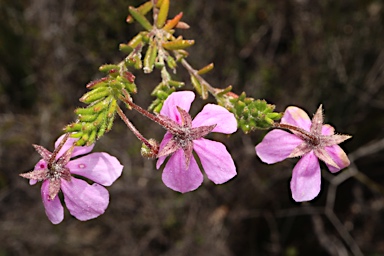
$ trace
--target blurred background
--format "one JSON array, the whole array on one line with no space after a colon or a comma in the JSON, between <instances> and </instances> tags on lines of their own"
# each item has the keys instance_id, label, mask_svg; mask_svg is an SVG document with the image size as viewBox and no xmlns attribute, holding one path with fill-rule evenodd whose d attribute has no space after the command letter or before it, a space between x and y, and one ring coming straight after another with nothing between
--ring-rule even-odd
<instances>
[{"instance_id":1,"label":"blurred background","mask_svg":"<svg viewBox=\"0 0 384 256\"><path fill-rule=\"evenodd\" d=\"M40 185L31 186L17 174L31 170L39 158L31 144L39 144L51 150L63 127L75 119L73 109L82 105L78 100L86 91L85 84L102 76L97 70L101 64L119 62L124 56L118 49L118 44L130 40L141 28L138 24L128 25L125 21L129 5L138 6L142 1L104 0L62 1L40 0L0 0L0 255L264 255L384 255L384 138L384 46L384 2L377 0L273 0L171 1L171 17L183 10L183 20L192 26L188 31L181 31L185 38L197 40L194 47L190 47L188 60L197 70L213 61L216 68L204 77L215 87L222 88L232 84L236 93L246 92L251 97L265 99L282 111L291 104L306 109L310 116L323 103L326 123L332 124L339 133L352 134L353 138L342 145L351 158L352 166L333 176L323 164L322 192L313 202L298 204L291 199L289 184L292 170L297 158L270 166L262 163L255 154L254 148L267 131L256 131L246 135L239 131L230 137L216 135L216 139L226 144L237 165L238 175L226 184L217 186L208 180L196 191L182 195L165 187L161 180L161 170L155 170L155 161L140 157L140 144L118 118L111 132L98 141L94 151L105 151L117 157L125 167L122 177L109 188L111 199L106 213L97 219L81 222L72 217L66 209L64 222L53 226L46 217L40 195ZM153 100L147 96L160 81L158 72L148 75L135 71L139 93L134 100L144 108ZM127 112L128 116L145 136L161 140L164 131L136 113ZM175 76L188 82L188 77L181 71ZM198 98L194 106L197 112L204 102Z\"/></svg>"}]
</instances>

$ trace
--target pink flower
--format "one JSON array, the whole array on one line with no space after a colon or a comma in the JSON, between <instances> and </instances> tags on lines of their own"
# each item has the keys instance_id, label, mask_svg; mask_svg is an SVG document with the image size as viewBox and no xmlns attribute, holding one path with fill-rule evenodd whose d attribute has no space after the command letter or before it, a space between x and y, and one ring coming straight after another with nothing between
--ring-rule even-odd
<instances>
[{"instance_id":1,"label":"pink flower","mask_svg":"<svg viewBox=\"0 0 384 256\"><path fill-rule=\"evenodd\" d=\"M52 153L43 147L38 145L33 145L42 158L35 166L34 170L28 173L21 174L22 177L30 179L31 186L38 181L43 181L41 189L41 193L46 215L53 224L58 224L64 219L64 209L57 194L61 190L64 195L64 201L70 213L78 219L82 221L93 219L104 213L109 203L109 193L102 185L109 186L121 175L123 167L116 158L106 153L93 153L71 160L70 158L89 153L95 145L82 147L72 146L76 139L69 138L59 151L55 160L51 159ZM90 186L86 181L73 177L71 174L79 175L96 182ZM64 137L64 134L55 142L55 148L57 148Z\"/></svg>"},{"instance_id":2,"label":"pink flower","mask_svg":"<svg viewBox=\"0 0 384 256\"><path fill-rule=\"evenodd\" d=\"M194 93L189 91L172 93L166 100L160 113L159 117L172 126L165 135L160 145L160 149L158 154L157 169L164 163L166 156L171 155L163 170L162 179L166 186L176 191L183 193L195 190L203 183L203 176L196 161L192 154L193 149L199 158L202 166L209 179L216 184L221 184L233 178L236 174L236 168L232 158L225 146L221 143L202 138L210 132L218 132L227 134L231 134L237 130L237 122L233 114L224 108L220 106L212 104L207 104L199 114L193 120L188 113L192 102L195 97Z\"/></svg>"},{"instance_id":3,"label":"pink flower","mask_svg":"<svg viewBox=\"0 0 384 256\"><path fill-rule=\"evenodd\" d=\"M256 153L264 163L272 164L288 158L303 156L294 167L290 186L293 199L298 202L313 200L319 193L321 184L321 172L318 159L322 160L327 166L329 170L333 173L337 172L346 167L351 163L344 151L338 145L352 136L334 134L334 128L328 124L323 125L323 121L322 106L320 106L311 121L307 114L302 109L295 107L288 107L285 112L280 124L274 126L292 131L292 133L280 130L272 130L266 135L261 143L256 146Z\"/></svg>"}]
</instances>

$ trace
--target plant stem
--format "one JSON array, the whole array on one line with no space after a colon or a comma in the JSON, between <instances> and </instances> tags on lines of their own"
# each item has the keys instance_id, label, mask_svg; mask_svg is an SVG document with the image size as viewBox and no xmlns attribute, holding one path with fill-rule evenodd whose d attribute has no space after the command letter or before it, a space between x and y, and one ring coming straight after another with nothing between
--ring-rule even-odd
<instances>
[{"instance_id":1,"label":"plant stem","mask_svg":"<svg viewBox=\"0 0 384 256\"><path fill-rule=\"evenodd\" d=\"M183 57L181 60L181 63L184 67L189 73L197 78L202 86L204 86L207 90L209 92L214 96L216 97L217 91L217 89L213 87L203 78L199 75L197 70L195 70Z\"/></svg>"},{"instance_id":2,"label":"plant stem","mask_svg":"<svg viewBox=\"0 0 384 256\"><path fill-rule=\"evenodd\" d=\"M177 129L180 125L167 117L160 115L156 116L132 102L132 101L128 95L127 97L127 92L122 91L125 95L126 96L121 98L122 101L127 104L135 110L143 115L148 118L157 123L167 130L173 134L179 134L181 129Z\"/></svg>"},{"instance_id":3,"label":"plant stem","mask_svg":"<svg viewBox=\"0 0 384 256\"><path fill-rule=\"evenodd\" d=\"M157 151L149 141L141 134L129 120L125 115L122 110L118 105L117 107L117 112L120 117L127 126L139 140L149 148L149 149L157 154L158 153L154 151Z\"/></svg>"},{"instance_id":4,"label":"plant stem","mask_svg":"<svg viewBox=\"0 0 384 256\"><path fill-rule=\"evenodd\" d=\"M273 127L285 129L292 131L298 132L299 134L302 138L303 139L310 142L314 145L318 145L320 141L319 142L319 138L318 138L311 133L301 128L291 125L287 124L283 124L275 122L273 125Z\"/></svg>"}]
</instances>

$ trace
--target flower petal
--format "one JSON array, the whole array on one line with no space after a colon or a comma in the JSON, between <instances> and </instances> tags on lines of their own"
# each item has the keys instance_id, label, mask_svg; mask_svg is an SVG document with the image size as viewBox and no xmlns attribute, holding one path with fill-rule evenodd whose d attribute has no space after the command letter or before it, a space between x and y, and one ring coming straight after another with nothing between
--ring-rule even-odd
<instances>
[{"instance_id":1,"label":"flower petal","mask_svg":"<svg viewBox=\"0 0 384 256\"><path fill-rule=\"evenodd\" d=\"M160 112L161 115L164 115L181 124L181 117L179 111L178 111L176 106L178 106L188 112L193 101L195 97L194 93L190 91L182 91L178 92L174 92L170 95L168 97L165 101L163 106Z\"/></svg>"},{"instance_id":2,"label":"flower petal","mask_svg":"<svg viewBox=\"0 0 384 256\"><path fill-rule=\"evenodd\" d=\"M42 200L45 208L45 212L48 218L53 224L57 224L61 222L64 218L64 209L62 205L58 196L56 196L52 201L49 197L49 180L47 180L42 183L41 192Z\"/></svg>"},{"instance_id":3,"label":"flower petal","mask_svg":"<svg viewBox=\"0 0 384 256\"><path fill-rule=\"evenodd\" d=\"M237 174L235 165L233 160L230 154L222 143L205 139L194 140L194 149L199 157L204 170L210 180L217 184L221 184L233 178Z\"/></svg>"},{"instance_id":4,"label":"flower petal","mask_svg":"<svg viewBox=\"0 0 384 256\"><path fill-rule=\"evenodd\" d=\"M268 164L272 164L283 160L287 158L296 147L300 145L303 141L299 137L295 135L282 130L277 130L277 129L269 132L264 138L261 143L260 143L255 147L256 153L262 161Z\"/></svg>"},{"instance_id":5,"label":"flower petal","mask_svg":"<svg viewBox=\"0 0 384 256\"><path fill-rule=\"evenodd\" d=\"M123 167L117 159L117 158L106 153L102 152L97 152L79 158L71 161L66 165L70 170L71 174L76 174L90 179L102 185L106 186L110 186L122 173Z\"/></svg>"},{"instance_id":6,"label":"flower petal","mask_svg":"<svg viewBox=\"0 0 384 256\"><path fill-rule=\"evenodd\" d=\"M173 154L170 158L165 167L162 174L162 179L165 185L170 188L174 190L179 192L184 193L195 190L202 184L203 180L203 176L199 168L195 159L191 156L190 163L188 169L186 169L186 163L184 154L182 148Z\"/></svg>"},{"instance_id":7,"label":"flower petal","mask_svg":"<svg viewBox=\"0 0 384 256\"><path fill-rule=\"evenodd\" d=\"M281 121L282 124L288 124L299 127L306 130L306 131L310 131L311 123L311 121L309 117L305 111L297 107L293 106L289 106L285 111Z\"/></svg>"},{"instance_id":8,"label":"flower petal","mask_svg":"<svg viewBox=\"0 0 384 256\"><path fill-rule=\"evenodd\" d=\"M321 172L319 162L317 158L313 152L310 152L302 157L295 166L293 170L292 177L290 185L293 199L297 202L309 201L316 197L320 193L321 179Z\"/></svg>"},{"instance_id":9,"label":"flower petal","mask_svg":"<svg viewBox=\"0 0 384 256\"><path fill-rule=\"evenodd\" d=\"M70 182L62 179L62 185L61 187L64 194L64 200L69 211L73 216L82 221L90 220L99 216L104 213L109 203L109 194L107 190L102 186L96 183L90 185L86 182L80 179L72 178Z\"/></svg>"},{"instance_id":10,"label":"flower petal","mask_svg":"<svg viewBox=\"0 0 384 256\"><path fill-rule=\"evenodd\" d=\"M162 142L160 144L159 148L159 152L163 151L162 150L168 143L172 138L173 135L171 133L167 132L166 133L163 138ZM156 165L156 169L159 169L161 165L162 165L165 160L167 156L161 156L163 157L159 157L157 162Z\"/></svg>"},{"instance_id":11,"label":"flower petal","mask_svg":"<svg viewBox=\"0 0 384 256\"><path fill-rule=\"evenodd\" d=\"M92 146L78 146L74 147L74 149L72 153L72 157L78 156L79 155L83 155L88 153L91 152L94 146L94 144L90 145ZM64 154L78 139L69 137L57 155L56 159L57 158L58 158ZM65 134L63 134L56 140L55 144L55 148L57 148L62 140L64 138Z\"/></svg>"},{"instance_id":12,"label":"flower petal","mask_svg":"<svg viewBox=\"0 0 384 256\"><path fill-rule=\"evenodd\" d=\"M235 116L225 108L218 105L212 104L206 104L200 113L198 113L192 122L192 127L207 126L216 124L216 127L211 132L218 132L228 134L234 133L237 129L237 122Z\"/></svg>"},{"instance_id":13,"label":"flower petal","mask_svg":"<svg viewBox=\"0 0 384 256\"><path fill-rule=\"evenodd\" d=\"M41 169L47 169L47 162L43 159L42 159L35 165L34 170Z\"/></svg>"},{"instance_id":14,"label":"flower petal","mask_svg":"<svg viewBox=\"0 0 384 256\"><path fill-rule=\"evenodd\" d=\"M325 146L325 150L326 150L328 154L332 159L340 168L336 168L328 164L326 164L329 170L333 173L337 172L349 166L350 165L350 161L347 156L346 154L341 147L337 145L332 145L334 146L326 147Z\"/></svg>"},{"instance_id":15,"label":"flower petal","mask_svg":"<svg viewBox=\"0 0 384 256\"><path fill-rule=\"evenodd\" d=\"M326 124L322 126L322 133L320 134L325 135L333 135L335 131L334 127L330 126L332 125Z\"/></svg>"}]
</instances>

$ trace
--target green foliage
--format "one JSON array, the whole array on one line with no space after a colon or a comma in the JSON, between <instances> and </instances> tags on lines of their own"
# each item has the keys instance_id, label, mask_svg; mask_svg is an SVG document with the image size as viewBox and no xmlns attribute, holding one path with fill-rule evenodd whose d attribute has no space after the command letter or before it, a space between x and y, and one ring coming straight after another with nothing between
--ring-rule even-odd
<instances>
[{"instance_id":1,"label":"green foliage","mask_svg":"<svg viewBox=\"0 0 384 256\"><path fill-rule=\"evenodd\" d=\"M164 102L171 93L184 86L184 82L175 80L173 76L180 63L189 73L191 83L196 91L203 99L207 99L211 93L219 103L234 113L240 128L246 133L257 128L261 129L270 128L275 120L281 119L281 114L273 112L274 106L267 103L263 100L256 100L246 97L245 92L238 96L230 92L232 87L223 90L214 88L200 76L214 69L212 63L198 70L191 67L185 59L189 54L185 49L194 44L195 40L186 40L181 36L174 36L176 28L188 29L189 25L181 21L182 13L177 14L174 18L167 20L169 9L169 0L161 0L154 5L152 1L148 1L136 8L131 6L128 8L129 14L126 21L130 23L136 21L145 29L138 32L129 42L119 44L119 50L128 55L120 63L103 65L99 68L101 72L106 72L107 76L95 81L90 82L86 87L91 90L83 95L80 100L89 106L83 108L79 108L75 111L78 117L76 121L65 128L65 132L71 132L72 137L80 138L76 144L81 145L93 143L111 129L115 115L117 104L122 98L129 110L130 94L137 92L133 74L128 70L132 69L141 70L146 74L152 73L154 69L160 69L161 81L152 91L151 96L156 97L148 109L156 113L160 112ZM150 14L153 9L153 24L146 16Z\"/></svg>"},{"instance_id":2,"label":"green foliage","mask_svg":"<svg viewBox=\"0 0 384 256\"><path fill-rule=\"evenodd\" d=\"M123 64L117 65L107 64L100 67L100 70L108 73L107 77L88 83L87 88L91 90L83 95L80 99L82 102L90 105L84 108L79 108L74 111L78 117L76 122L68 125L65 129L66 132L71 132L71 137L79 138L76 144L79 146L92 144L112 128L118 102L121 97L125 97L124 93L136 93L136 86L134 82L134 77L126 68Z\"/></svg>"}]
</instances>

